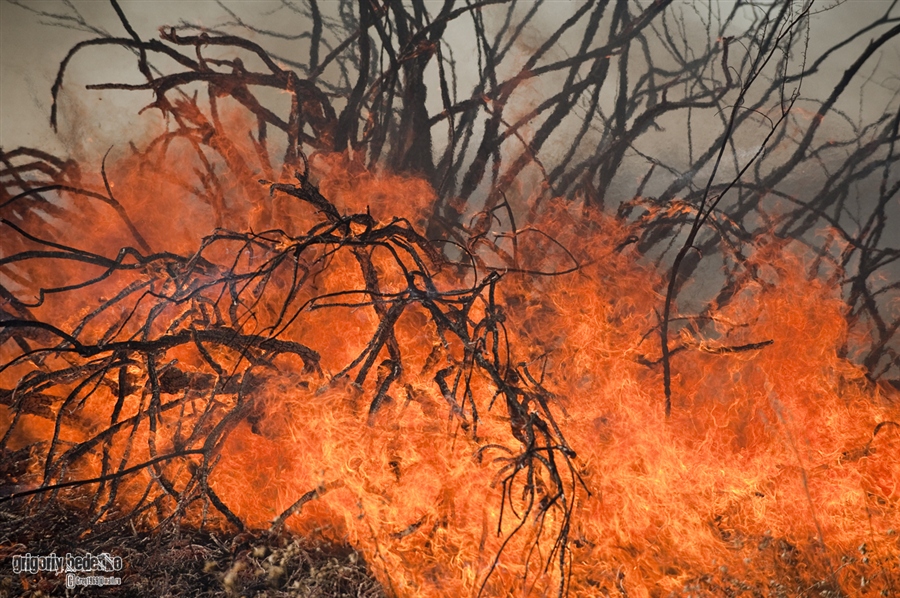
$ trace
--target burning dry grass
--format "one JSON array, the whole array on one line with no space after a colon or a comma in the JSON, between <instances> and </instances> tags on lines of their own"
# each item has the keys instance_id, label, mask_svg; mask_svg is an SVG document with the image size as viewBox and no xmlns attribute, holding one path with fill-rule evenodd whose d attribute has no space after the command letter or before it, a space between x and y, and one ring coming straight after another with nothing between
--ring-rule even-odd
<instances>
[{"instance_id":1,"label":"burning dry grass","mask_svg":"<svg viewBox=\"0 0 900 598\"><path fill-rule=\"evenodd\" d=\"M421 181L374 175L337 156L313 159L318 189L305 180L279 183L227 208L257 223L254 234L218 229L191 250L190 227L161 230L181 209L177 191L158 189L154 169L116 170L116 200L147 211L140 221L149 245L178 248L164 253L104 250L127 245L114 225L102 236L51 241L28 231L51 222L6 223L16 235L5 242L19 281L42 281L43 298L20 289L14 305L27 305L34 319L12 318L3 347L5 453L18 462L13 495L34 497L20 512L41 512L52 498L83 510L92 527L123 516L144 528L177 521L193 526L289 530L358 549L388 592L399 596L551 594L562 587L572 595L840 595L849 591L889 595L897 585L900 426L896 395L866 381L863 371L839 354L848 330L838 288L815 276L795 243L772 242L749 251L745 277L719 307L699 317L715 321L716 339L687 326L672 349L674 402L672 418L661 417L659 347L651 338L658 323L660 276L625 242L634 231L612 217L571 213L568 203L548 203L532 229L517 232L515 248L508 240L470 242L466 262L450 263L415 230L433 194ZM243 589L262 588L265 566L246 558L215 566ZM65 193L82 217L118 217L105 207L81 209L85 194ZM516 251L521 268L492 271L491 259ZM266 218L285 220L284 229L264 226Z\"/></svg>"}]
</instances>

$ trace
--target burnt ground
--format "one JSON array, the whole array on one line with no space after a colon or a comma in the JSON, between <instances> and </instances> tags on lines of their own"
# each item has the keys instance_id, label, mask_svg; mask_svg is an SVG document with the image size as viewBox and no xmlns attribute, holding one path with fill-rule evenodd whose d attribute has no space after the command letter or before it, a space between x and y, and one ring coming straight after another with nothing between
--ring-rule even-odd
<instances>
[{"instance_id":1,"label":"burnt ground","mask_svg":"<svg viewBox=\"0 0 900 598\"><path fill-rule=\"evenodd\" d=\"M170 526L150 532L137 531L129 524L84 535L86 521L77 512L51 507L32 513L23 513L8 503L0 506L0 597L84 596L185 597L291 597L318 598L333 597L382 598L386 594L368 571L362 557L350 547L333 545L284 533L273 536L263 531L238 534L188 529ZM39 556L89 553L95 556L105 552L122 558L122 571L101 574L121 577L121 586L66 588L66 575L53 572L26 574L13 572L13 556L28 554Z\"/></svg>"},{"instance_id":2,"label":"burnt ground","mask_svg":"<svg viewBox=\"0 0 900 598\"><path fill-rule=\"evenodd\" d=\"M387 594L368 570L362 556L351 547L331 544L285 532L273 536L264 530L239 533L193 529L171 525L150 532L137 530L129 523L105 529L90 525L80 513L57 505L25 513L7 504L0 504L0 598L12 597L35 598L53 596L204 598L210 597L325 598L386 598ZM849 596L830 579L811 584L796 575L812 565L798 549L785 541L768 537L749 542L748 553L770 574L768 581L750 581L746 574L721 567L687 581L678 595L708 598L792 598L798 596L813 598L842 598ZM54 572L14 573L12 557L28 553L34 556L108 553L122 558L123 570L101 574L121 577L121 586L66 588L66 575ZM614 589L600 595L629 597L621 577ZM864 592L876 596L894 595L891 590Z\"/></svg>"}]
</instances>

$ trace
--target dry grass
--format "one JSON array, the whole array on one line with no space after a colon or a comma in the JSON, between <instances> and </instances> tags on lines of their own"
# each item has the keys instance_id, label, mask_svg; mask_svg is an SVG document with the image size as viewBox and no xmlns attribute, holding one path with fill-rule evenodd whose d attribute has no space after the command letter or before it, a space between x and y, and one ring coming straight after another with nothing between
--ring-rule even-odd
<instances>
[{"instance_id":1,"label":"dry grass","mask_svg":"<svg viewBox=\"0 0 900 598\"><path fill-rule=\"evenodd\" d=\"M89 526L77 512L55 508L27 514L7 509L0 511L0 559L5 564L0 571L0 596L20 596L30 598L65 595L160 597L226 597L251 596L274 598L306 598L329 597L380 598L386 594L371 576L362 557L351 548L298 537L287 533L271 536L263 532L234 535L169 527L152 533L136 531L129 525L99 532L81 539L79 532ZM106 552L123 558L124 569L118 574L122 579L122 586L107 588L82 588L66 591L65 576L54 573L14 574L10 558L18 554L47 555L51 553L63 555L68 552L97 554Z\"/></svg>"}]
</instances>

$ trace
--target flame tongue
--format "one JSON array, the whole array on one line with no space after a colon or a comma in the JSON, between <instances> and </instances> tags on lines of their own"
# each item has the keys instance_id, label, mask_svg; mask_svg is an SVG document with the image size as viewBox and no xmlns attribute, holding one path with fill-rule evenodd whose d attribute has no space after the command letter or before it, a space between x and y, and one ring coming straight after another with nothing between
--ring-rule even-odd
<instances>
[{"instance_id":1,"label":"flame tongue","mask_svg":"<svg viewBox=\"0 0 900 598\"><path fill-rule=\"evenodd\" d=\"M604 215L589 224L568 220L562 203L534 226L553 238L522 234L516 252L525 270L544 272L565 269L572 258L586 265L571 274L547 277L513 273L480 277L444 264L418 231L435 196L423 181L354 170L342 156L322 155L312 162L322 178L316 194L308 184L278 183L272 201L261 186L227 209L260 233L215 232L197 248L188 225L173 224L167 213L195 213L206 225L207 208L175 200L174 182L133 164L120 167L121 202L137 212L149 246L172 254L130 254L116 264L87 260L95 283L50 296L28 313L53 327L20 326L18 340L46 350L25 359L21 345L5 341L3 383L4 421L10 448L34 451L33 485L100 478L63 496L101 512L136 510L149 520L177 513L195 525L211 517L256 528L286 526L360 548L386 589L401 596L550 594L563 587L573 596L737 592L790 595L807 588L867 586L888 590L897 583L900 428L895 394L867 383L863 370L840 355L848 330L839 290L807 275L806 263L790 243L757 247L749 258L750 276L703 319L714 326L686 325L673 354L675 408L669 421L662 417L660 356L654 336L662 277L625 248L630 230ZM27 260L17 278L62 288L85 276L81 259L59 265L50 258ZM65 259L131 243L111 233L63 252ZM491 257L473 244L481 272ZM18 236L22 252L37 241ZM173 205L147 207L166 196Z\"/></svg>"}]
</instances>

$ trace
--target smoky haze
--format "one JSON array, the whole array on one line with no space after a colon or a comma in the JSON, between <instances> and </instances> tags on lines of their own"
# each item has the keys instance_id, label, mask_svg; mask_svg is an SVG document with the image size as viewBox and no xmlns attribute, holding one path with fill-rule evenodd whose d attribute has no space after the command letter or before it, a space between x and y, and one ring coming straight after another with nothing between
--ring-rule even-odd
<instances>
[{"instance_id":1,"label":"smoky haze","mask_svg":"<svg viewBox=\"0 0 900 598\"><path fill-rule=\"evenodd\" d=\"M87 1L30 3L6 0L0 4L0 146L9 149L20 146L42 147L93 159L126 137L140 137L140 132L155 133L164 125L158 112L139 117L134 113L152 100L151 94L85 91L85 84L104 82L140 82L133 55L123 48L113 52L90 48L71 63L65 78L59 133L49 127L50 91L61 61L75 44L98 36L127 36L112 7L107 2ZM214 30L240 32L280 56L302 63L309 51L309 37L287 40L249 30L238 23L292 38L307 30L310 22L285 2L217 2L212 0L143 2L127 1L120 2L134 28L143 39L158 37L159 28L187 23ZM879 50L840 99L836 107L856 122L868 122L880 115L897 99L900 50L895 43ZM811 19L809 54L813 59L885 13L892 2L879 0L823 4ZM577 11L580 2L549 2L528 20L504 65L509 76L554 31ZM816 74L803 80L803 96L815 99L823 98L868 41L879 32L877 28L833 53ZM470 27L456 22L448 35L451 51L458 47L456 74L460 89L472 89L478 78ZM533 109L564 76L557 72L519 90L510 116ZM674 5L689 40L704 39L708 31L697 3L685 2ZM685 154L684 136L661 128L648 144L673 159ZM575 54L584 26L573 28L548 51L548 58L558 59ZM546 149L550 155L563 154L575 125L568 125ZM497 31L506 15L486 9L487 26ZM601 100L609 110L615 99L615 86L604 89ZM704 132L721 124L711 120L696 128L700 146ZM533 3L521 3L513 18L526 18ZM733 2L711 3L720 17L729 10ZM737 17L732 24L730 34L739 33L748 19ZM440 111L440 96L431 94L429 108ZM432 0L424 4L437 10L441 3ZM635 54L630 61L635 67L642 57ZM745 152L756 146L747 139ZM324 8L333 10L337 3L327 3ZM428 86L437 87L433 77Z\"/></svg>"}]
</instances>

